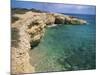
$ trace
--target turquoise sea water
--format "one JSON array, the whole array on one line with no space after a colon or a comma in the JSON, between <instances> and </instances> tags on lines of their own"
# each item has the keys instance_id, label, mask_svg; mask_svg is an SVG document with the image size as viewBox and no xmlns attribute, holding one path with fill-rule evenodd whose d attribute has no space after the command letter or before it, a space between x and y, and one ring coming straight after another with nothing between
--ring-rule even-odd
<instances>
[{"instance_id":1,"label":"turquoise sea water","mask_svg":"<svg viewBox=\"0 0 100 75\"><path fill-rule=\"evenodd\" d=\"M95 15L74 15L74 16L87 20L89 24L85 25L60 25L55 27L49 28L47 28L45 34L40 43L35 49L31 50L30 54L31 58L30 60L32 65L35 66L36 72L40 72L57 71L67 71L76 70L80 70L95 69L96 65L95 66L96 60L95 54L96 56L96 48L95 50L96 44L96 30ZM72 13L71 15L73 15Z\"/></svg>"}]
</instances>

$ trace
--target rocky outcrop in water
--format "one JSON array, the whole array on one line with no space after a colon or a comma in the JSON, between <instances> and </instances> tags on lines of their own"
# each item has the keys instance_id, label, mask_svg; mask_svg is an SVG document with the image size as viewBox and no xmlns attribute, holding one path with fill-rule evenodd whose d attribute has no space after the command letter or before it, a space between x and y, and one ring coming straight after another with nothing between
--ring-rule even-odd
<instances>
[{"instance_id":1,"label":"rocky outcrop in water","mask_svg":"<svg viewBox=\"0 0 100 75\"><path fill-rule=\"evenodd\" d=\"M88 23L84 20L83 20L76 18L72 17L59 14L42 13L39 13L28 11L30 12L26 12L25 14L14 14L13 17L18 17L18 20L11 24L13 25L11 25L12 31L12 49L11 47L12 51L11 49L12 54L11 58L12 60L12 64L11 64L12 66L11 71L12 69L12 74L25 73L30 73L35 72L35 70L34 66L31 65L29 60L30 58L28 52L35 47L40 43L42 37L43 37L45 30L45 29L48 25L57 24L81 24L79 25L84 24Z\"/></svg>"},{"instance_id":2,"label":"rocky outcrop in water","mask_svg":"<svg viewBox=\"0 0 100 75\"><path fill-rule=\"evenodd\" d=\"M70 16L59 14L54 14L55 18L55 24L64 24L68 25L66 24L78 25L87 24L87 21L81 19L75 18L77 17Z\"/></svg>"}]
</instances>

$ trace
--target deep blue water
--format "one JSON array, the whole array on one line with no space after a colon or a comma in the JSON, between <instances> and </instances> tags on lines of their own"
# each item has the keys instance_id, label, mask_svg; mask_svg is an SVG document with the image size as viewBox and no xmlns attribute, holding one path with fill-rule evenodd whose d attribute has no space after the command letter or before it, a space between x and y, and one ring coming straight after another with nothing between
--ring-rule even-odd
<instances>
[{"instance_id":1,"label":"deep blue water","mask_svg":"<svg viewBox=\"0 0 100 75\"><path fill-rule=\"evenodd\" d=\"M40 72L55 71L63 71L78 70L95 69L95 62L96 56L95 58L96 50L96 30L95 15L78 15L70 14L73 16L77 16L75 17L81 18L85 20L87 20L88 24L86 25L60 25L55 27L49 28L47 28L44 36L41 41L41 42L38 47L37 47L33 50L31 52L39 54L36 57L37 61L35 61L31 62L35 64L36 70L36 72Z\"/></svg>"}]
</instances>

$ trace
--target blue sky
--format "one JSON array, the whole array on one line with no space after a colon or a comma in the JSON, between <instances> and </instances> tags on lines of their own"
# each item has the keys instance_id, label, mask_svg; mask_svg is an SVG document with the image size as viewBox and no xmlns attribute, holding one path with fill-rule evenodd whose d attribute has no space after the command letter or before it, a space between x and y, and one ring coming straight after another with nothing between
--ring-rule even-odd
<instances>
[{"instance_id":1,"label":"blue sky","mask_svg":"<svg viewBox=\"0 0 100 75\"><path fill-rule=\"evenodd\" d=\"M95 15L95 11L96 7L95 6L85 5L81 5L69 4L55 3L48 3L38 2L24 1L20 1L12 0L12 5L11 3L13 9L14 8L26 8L30 9L33 8L46 11L53 12L65 13L69 13L80 14L90 14Z\"/></svg>"}]
</instances>

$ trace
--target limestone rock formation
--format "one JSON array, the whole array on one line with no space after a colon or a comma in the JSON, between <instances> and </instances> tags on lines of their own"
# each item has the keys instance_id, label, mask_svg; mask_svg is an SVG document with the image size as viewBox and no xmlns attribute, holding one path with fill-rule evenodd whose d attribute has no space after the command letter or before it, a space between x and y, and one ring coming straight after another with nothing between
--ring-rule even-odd
<instances>
[{"instance_id":1,"label":"limestone rock formation","mask_svg":"<svg viewBox=\"0 0 100 75\"><path fill-rule=\"evenodd\" d=\"M43 36L45 31L45 27L49 25L56 24L84 24L88 23L84 20L79 19L70 17L71 16L67 16L59 14L42 13L39 13L28 11L30 12L26 12L25 14L14 14L13 16L19 17L18 18L18 20L11 24L13 25L11 25L12 31L12 46L11 50L12 48L11 52L12 56L11 55L12 62L11 66L12 74L27 73L31 73L35 72L35 70L34 66L33 66L28 62L30 62L29 60L30 58L28 52L40 43L41 39Z\"/></svg>"},{"instance_id":2,"label":"limestone rock formation","mask_svg":"<svg viewBox=\"0 0 100 75\"><path fill-rule=\"evenodd\" d=\"M46 25L51 25L55 23L55 16L52 14L48 14L47 12L46 16L45 21L46 19Z\"/></svg>"},{"instance_id":3,"label":"limestone rock formation","mask_svg":"<svg viewBox=\"0 0 100 75\"><path fill-rule=\"evenodd\" d=\"M64 15L60 14L54 14L55 18L55 24L67 24L78 25L87 24L87 21L73 17L73 16Z\"/></svg>"}]
</instances>

